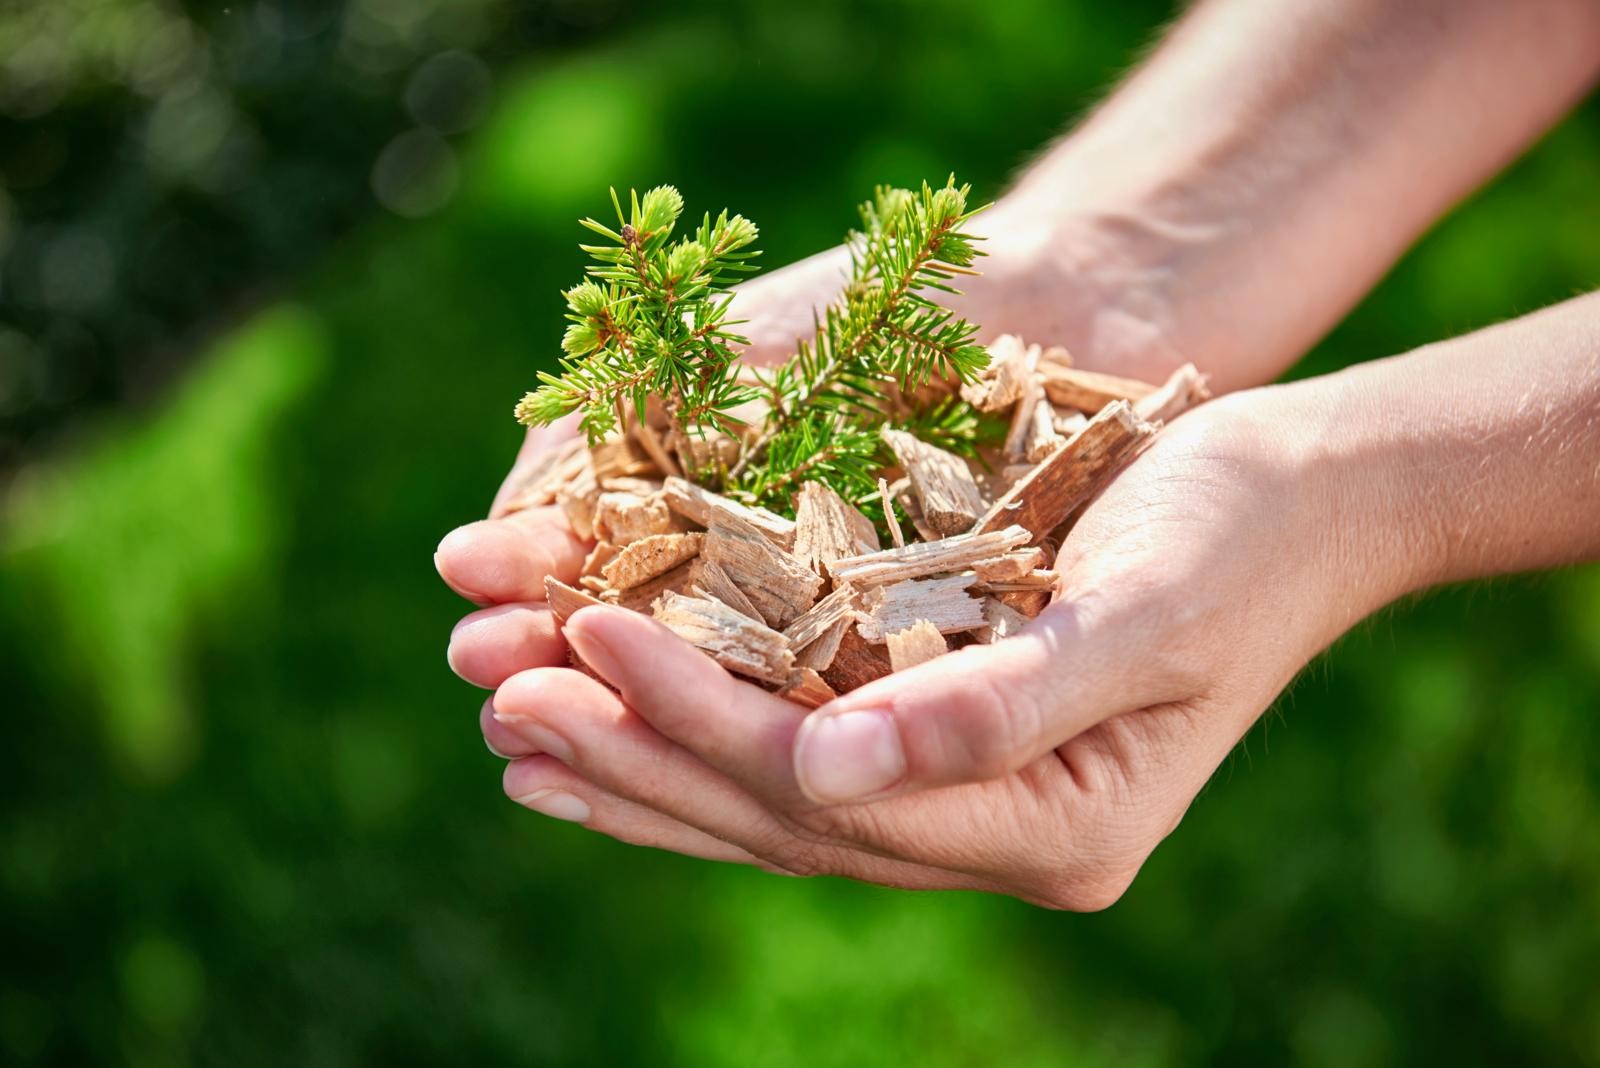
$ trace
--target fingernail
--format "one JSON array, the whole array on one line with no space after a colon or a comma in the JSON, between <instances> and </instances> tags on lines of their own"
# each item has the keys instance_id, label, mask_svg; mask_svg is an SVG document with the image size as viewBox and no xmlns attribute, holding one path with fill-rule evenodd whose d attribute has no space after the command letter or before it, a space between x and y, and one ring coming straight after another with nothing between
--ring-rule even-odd
<instances>
[{"instance_id":1,"label":"fingernail","mask_svg":"<svg viewBox=\"0 0 1600 1068\"><path fill-rule=\"evenodd\" d=\"M532 810L559 820L582 823L588 820L591 814L590 806L580 798L564 791L547 788L513 799L519 804Z\"/></svg>"},{"instance_id":2,"label":"fingernail","mask_svg":"<svg viewBox=\"0 0 1600 1068\"><path fill-rule=\"evenodd\" d=\"M604 640L587 627L581 625L576 628L568 628L564 632L574 653L593 670L608 681L615 682L621 675L619 660ZM600 613L608 609L592 606L579 610L586 613Z\"/></svg>"},{"instance_id":3,"label":"fingernail","mask_svg":"<svg viewBox=\"0 0 1600 1068\"><path fill-rule=\"evenodd\" d=\"M574 756L573 749L567 741L545 725L526 718L510 715L496 711L494 718L534 746L540 751L568 764L572 762Z\"/></svg>"},{"instance_id":4,"label":"fingernail","mask_svg":"<svg viewBox=\"0 0 1600 1068\"><path fill-rule=\"evenodd\" d=\"M896 727L887 713L879 710L863 710L812 718L803 724L796 743L795 761L796 773L802 789L814 800L824 803L837 803L855 800L880 792L899 782L906 775L906 761Z\"/></svg>"},{"instance_id":5,"label":"fingernail","mask_svg":"<svg viewBox=\"0 0 1600 1068\"><path fill-rule=\"evenodd\" d=\"M503 760L511 760L516 758L509 754L503 753L497 749L487 737L483 737L486 747L494 756Z\"/></svg>"}]
</instances>

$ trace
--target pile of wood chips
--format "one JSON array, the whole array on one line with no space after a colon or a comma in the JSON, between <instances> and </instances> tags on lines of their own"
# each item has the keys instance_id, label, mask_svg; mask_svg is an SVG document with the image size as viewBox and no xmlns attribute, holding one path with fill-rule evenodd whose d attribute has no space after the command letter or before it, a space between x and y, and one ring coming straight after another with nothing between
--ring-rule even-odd
<instances>
[{"instance_id":1,"label":"pile of wood chips","mask_svg":"<svg viewBox=\"0 0 1600 1068\"><path fill-rule=\"evenodd\" d=\"M729 670L809 707L965 644L994 642L1014 633L1047 605L1058 587L1053 555L1082 505L1152 436L1160 424L1209 396L1203 376L1186 364L1160 386L1074 368L1065 349L1030 346L1008 334L991 346L992 361L980 380L962 388L962 397L984 412L1010 412L1010 433L990 472L975 472L966 460L894 429L882 432L901 468L878 482L893 544L885 549L871 521L831 489L815 480L800 484L794 520L718 495L684 479L659 426L634 422L624 434L590 449L579 439L547 456L525 479L506 511L557 503L578 535L596 540L576 587L548 578L548 605L562 622L582 606L607 603L647 613ZM897 501L915 528L907 538L889 502Z\"/></svg>"}]
</instances>

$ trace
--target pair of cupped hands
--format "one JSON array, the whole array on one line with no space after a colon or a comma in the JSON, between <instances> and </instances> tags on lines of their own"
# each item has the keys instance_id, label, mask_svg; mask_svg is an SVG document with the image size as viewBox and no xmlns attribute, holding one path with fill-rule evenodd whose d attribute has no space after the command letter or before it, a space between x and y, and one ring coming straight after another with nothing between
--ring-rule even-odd
<instances>
[{"instance_id":1,"label":"pair of cupped hands","mask_svg":"<svg viewBox=\"0 0 1600 1068\"><path fill-rule=\"evenodd\" d=\"M1084 511L1058 554L1059 596L1021 635L993 645L974 645L877 681L811 712L736 678L646 616L614 607L583 608L561 628L543 601L546 575L573 582L587 549L554 506L501 514L505 489L489 518L455 529L440 543L435 564L449 587L480 607L454 627L447 657L461 678L493 691L479 718L489 748L508 760L503 789L522 806L629 842L796 875L832 874L904 888L974 888L1077 911L1113 904L1236 743L1303 666L1342 631L1397 593L1350 543L1340 476L1325 463L1318 444L1328 404L1309 383L1234 391L1176 418ZM1157 381L1184 358L1165 343L1159 320L1133 286L1077 269L1058 248L991 240L984 273L955 301L988 331L1069 347L1080 365ZM782 359L839 287L843 263L836 249L754 281L735 298L753 363ZM531 431L506 485L531 461L575 431L559 427ZM614 690L569 666L569 648Z\"/></svg>"}]
</instances>

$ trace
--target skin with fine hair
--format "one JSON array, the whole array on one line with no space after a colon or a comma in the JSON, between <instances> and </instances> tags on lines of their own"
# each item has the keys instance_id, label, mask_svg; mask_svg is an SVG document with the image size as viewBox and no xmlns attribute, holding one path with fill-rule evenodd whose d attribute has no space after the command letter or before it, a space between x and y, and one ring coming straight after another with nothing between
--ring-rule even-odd
<instances>
[{"instance_id":1,"label":"skin with fine hair","mask_svg":"<svg viewBox=\"0 0 1600 1068\"><path fill-rule=\"evenodd\" d=\"M1600 76L1600 9L1589 0L1322 0L1285 7L1267 0L1213 0L1196 6L1118 92L1080 128L1045 155L981 221L991 255L956 306L987 329L1067 344L1081 365L1154 380L1189 358L1230 394L1180 417L1086 509L1059 556L1065 594L1015 640L961 651L871 684L809 714L729 675L645 617L606 607L577 612L562 636L541 600L544 575L573 578L584 550L557 509L540 509L473 523L446 536L435 559L447 583L481 606L452 633L450 663L465 679L495 691L479 719L490 748L508 758L505 790L528 807L636 843L799 874L832 873L901 887L977 887L1064 909L1096 909L1115 901L1231 748L1302 667L1348 627L1398 596L1437 583L1600 557L1600 294L1450 341L1293 385L1265 386L1345 312L1429 223L1553 124ZM738 294L756 362L783 359L841 276L838 249L758 279ZM519 465L572 431L550 427L529 435ZM568 643L615 691L565 667Z\"/></svg>"}]
</instances>

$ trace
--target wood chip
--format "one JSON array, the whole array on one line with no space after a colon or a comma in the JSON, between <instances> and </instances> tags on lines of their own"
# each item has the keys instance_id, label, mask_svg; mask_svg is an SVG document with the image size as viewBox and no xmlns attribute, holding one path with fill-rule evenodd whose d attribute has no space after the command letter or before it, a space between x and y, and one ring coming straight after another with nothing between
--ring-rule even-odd
<instances>
[{"instance_id":1,"label":"wood chip","mask_svg":"<svg viewBox=\"0 0 1600 1068\"><path fill-rule=\"evenodd\" d=\"M811 607L823 583L822 577L795 557L776 548L760 529L730 513L714 516L701 550L705 558L719 564L731 579L745 594L768 625L781 630Z\"/></svg>"},{"instance_id":2,"label":"wood chip","mask_svg":"<svg viewBox=\"0 0 1600 1068\"><path fill-rule=\"evenodd\" d=\"M908 433L884 428L882 435L906 471L926 522L941 535L955 534L967 529L984 510L983 496L965 460L956 455L923 442Z\"/></svg>"},{"instance_id":3,"label":"wood chip","mask_svg":"<svg viewBox=\"0 0 1600 1068\"><path fill-rule=\"evenodd\" d=\"M641 495L634 492L612 491L599 494L594 520L595 537L623 546L649 536L688 531L688 525L686 521L668 508L661 494Z\"/></svg>"},{"instance_id":4,"label":"wood chip","mask_svg":"<svg viewBox=\"0 0 1600 1068\"><path fill-rule=\"evenodd\" d=\"M988 583L1014 581L1046 565L1046 553L1038 546L1031 546L988 559L975 561L970 566L980 583Z\"/></svg>"},{"instance_id":5,"label":"wood chip","mask_svg":"<svg viewBox=\"0 0 1600 1068\"><path fill-rule=\"evenodd\" d=\"M560 490L589 465L587 444L583 436L576 436L541 454L516 473L516 481L505 502L495 513L496 518L534 507L549 505L555 503Z\"/></svg>"},{"instance_id":6,"label":"wood chip","mask_svg":"<svg viewBox=\"0 0 1600 1068\"><path fill-rule=\"evenodd\" d=\"M745 505L700 487L682 478L674 477L666 480L663 489L667 505L681 515L709 529L719 517L739 520L753 527L779 548L788 551L793 549L797 526L794 522L765 509Z\"/></svg>"},{"instance_id":7,"label":"wood chip","mask_svg":"<svg viewBox=\"0 0 1600 1068\"><path fill-rule=\"evenodd\" d=\"M847 634L854 634L855 616L853 612L840 618L816 639L796 649L796 664L824 672L832 665Z\"/></svg>"},{"instance_id":8,"label":"wood chip","mask_svg":"<svg viewBox=\"0 0 1600 1068\"><path fill-rule=\"evenodd\" d=\"M919 537L925 541L939 540L942 536L938 531L932 528L924 518L920 506L910 488L910 478L902 478L890 487L892 494Z\"/></svg>"},{"instance_id":9,"label":"wood chip","mask_svg":"<svg viewBox=\"0 0 1600 1068\"><path fill-rule=\"evenodd\" d=\"M591 448L591 460L597 479L603 481L614 477L661 476L666 473L659 470L644 449L632 435L613 437Z\"/></svg>"},{"instance_id":10,"label":"wood chip","mask_svg":"<svg viewBox=\"0 0 1600 1068\"><path fill-rule=\"evenodd\" d=\"M1088 424L1088 417L1081 412L1076 411L1064 412L1056 412L1054 420L1054 428L1058 434L1065 438L1069 438L1082 430Z\"/></svg>"},{"instance_id":11,"label":"wood chip","mask_svg":"<svg viewBox=\"0 0 1600 1068\"><path fill-rule=\"evenodd\" d=\"M949 651L947 640L935 625L927 619L920 619L912 627L887 635L886 644L893 671L899 672L936 658Z\"/></svg>"},{"instance_id":12,"label":"wood chip","mask_svg":"<svg viewBox=\"0 0 1600 1068\"><path fill-rule=\"evenodd\" d=\"M981 601L967 594L977 578L970 573L946 577L904 581L871 589L862 595L862 605L867 614L856 629L864 639L874 644L884 642L889 634L904 630L921 620L927 620L943 634L971 630L985 625Z\"/></svg>"},{"instance_id":13,"label":"wood chip","mask_svg":"<svg viewBox=\"0 0 1600 1068\"><path fill-rule=\"evenodd\" d=\"M1029 544L1035 538L1031 531L1018 525L1000 530L963 534L928 542L921 542L835 561L832 572L836 581L846 581L857 587L874 586L946 572L964 571L975 562L992 558Z\"/></svg>"},{"instance_id":14,"label":"wood chip","mask_svg":"<svg viewBox=\"0 0 1600 1068\"><path fill-rule=\"evenodd\" d=\"M1105 405L1117 400L1135 402L1155 391L1155 387L1145 382L1102 373L1044 364L1040 369L1046 395L1052 403L1087 413L1098 413Z\"/></svg>"},{"instance_id":15,"label":"wood chip","mask_svg":"<svg viewBox=\"0 0 1600 1068\"><path fill-rule=\"evenodd\" d=\"M604 604L601 600L583 591L563 583L551 576L545 578L546 602L560 624L565 624L570 616L581 608Z\"/></svg>"},{"instance_id":16,"label":"wood chip","mask_svg":"<svg viewBox=\"0 0 1600 1068\"><path fill-rule=\"evenodd\" d=\"M610 542L602 540L597 542L586 558L580 570L580 577L600 576L605 565L615 558L620 550L618 546Z\"/></svg>"},{"instance_id":17,"label":"wood chip","mask_svg":"<svg viewBox=\"0 0 1600 1068\"><path fill-rule=\"evenodd\" d=\"M787 683L778 695L808 708L817 708L835 699L838 695L828 684L818 671L809 667L799 666L792 672Z\"/></svg>"},{"instance_id":18,"label":"wood chip","mask_svg":"<svg viewBox=\"0 0 1600 1068\"><path fill-rule=\"evenodd\" d=\"M783 635L717 601L667 591L655 613L656 620L710 656L728 671L777 686L785 685L794 669L794 655Z\"/></svg>"},{"instance_id":19,"label":"wood chip","mask_svg":"<svg viewBox=\"0 0 1600 1068\"><path fill-rule=\"evenodd\" d=\"M973 632L974 637L982 643L989 644L1011 637L1020 632L1029 621L1028 617L994 597L986 597L983 602L983 612L987 625Z\"/></svg>"},{"instance_id":20,"label":"wood chip","mask_svg":"<svg viewBox=\"0 0 1600 1068\"><path fill-rule=\"evenodd\" d=\"M886 479L879 477L878 486L881 505L892 541L896 547L902 547L906 544L895 510L893 497Z\"/></svg>"},{"instance_id":21,"label":"wood chip","mask_svg":"<svg viewBox=\"0 0 1600 1068\"><path fill-rule=\"evenodd\" d=\"M820 638L839 621L854 618L857 592L849 583L841 583L838 587L790 623L784 630L785 636L796 650L801 650Z\"/></svg>"},{"instance_id":22,"label":"wood chip","mask_svg":"<svg viewBox=\"0 0 1600 1068\"><path fill-rule=\"evenodd\" d=\"M1039 463L1063 445L1066 439L1054 429L1055 413L1049 401L1041 397L1035 405L1023 443L1023 458L1030 463Z\"/></svg>"},{"instance_id":23,"label":"wood chip","mask_svg":"<svg viewBox=\"0 0 1600 1068\"><path fill-rule=\"evenodd\" d=\"M1027 446L1038 404L1045 399L1042 378L1037 375L1030 375L1011 415L1011 419L1002 452L1010 460L1016 462L1026 459Z\"/></svg>"},{"instance_id":24,"label":"wood chip","mask_svg":"<svg viewBox=\"0 0 1600 1068\"><path fill-rule=\"evenodd\" d=\"M647 422L635 425L633 432L641 449L663 476L680 476L681 471L676 461L669 455L658 431Z\"/></svg>"},{"instance_id":25,"label":"wood chip","mask_svg":"<svg viewBox=\"0 0 1600 1068\"><path fill-rule=\"evenodd\" d=\"M1057 345L1046 347L1039 356L1039 364L1062 368L1071 368L1075 365L1069 351L1064 347Z\"/></svg>"},{"instance_id":26,"label":"wood chip","mask_svg":"<svg viewBox=\"0 0 1600 1068\"><path fill-rule=\"evenodd\" d=\"M625 590L608 589L600 594L602 600L630 610L648 614L653 613L663 595L669 592L684 593L689 589L692 562L686 562L646 582Z\"/></svg>"},{"instance_id":27,"label":"wood chip","mask_svg":"<svg viewBox=\"0 0 1600 1068\"><path fill-rule=\"evenodd\" d=\"M1207 376L1200 374L1192 363L1187 363L1172 372L1164 384L1135 403L1134 408L1138 415L1150 422L1165 422L1170 421L1189 408L1210 398Z\"/></svg>"},{"instance_id":28,"label":"wood chip","mask_svg":"<svg viewBox=\"0 0 1600 1068\"><path fill-rule=\"evenodd\" d=\"M602 570L603 575L612 588L619 591L630 589L667 572L691 559L701 552L705 537L701 532L650 535L626 546Z\"/></svg>"},{"instance_id":29,"label":"wood chip","mask_svg":"<svg viewBox=\"0 0 1600 1068\"><path fill-rule=\"evenodd\" d=\"M1053 570L1043 569L1035 569L1011 579L992 581L979 579L977 588L984 592L994 593L1033 590L1055 590L1059 580L1059 574Z\"/></svg>"},{"instance_id":30,"label":"wood chip","mask_svg":"<svg viewBox=\"0 0 1600 1068\"><path fill-rule=\"evenodd\" d=\"M1116 466L1154 433L1155 428L1135 415L1126 401L1115 401L1100 411L1080 434L1070 440L1003 495L973 527L973 532L986 532L1020 524L1032 533L1032 542L1042 540L1078 506L1089 498Z\"/></svg>"},{"instance_id":31,"label":"wood chip","mask_svg":"<svg viewBox=\"0 0 1600 1068\"><path fill-rule=\"evenodd\" d=\"M690 590L697 595L707 595L758 621L764 621L755 606L719 564L702 556L692 562L689 578Z\"/></svg>"},{"instance_id":32,"label":"wood chip","mask_svg":"<svg viewBox=\"0 0 1600 1068\"><path fill-rule=\"evenodd\" d=\"M878 550L879 538L871 521L832 489L818 482L807 481L801 484L796 511L796 536L793 553L803 562L824 575L835 560Z\"/></svg>"},{"instance_id":33,"label":"wood chip","mask_svg":"<svg viewBox=\"0 0 1600 1068\"><path fill-rule=\"evenodd\" d=\"M588 540L594 537L593 524L600 488L592 465L586 465L557 492L556 501L563 509L575 534L582 540Z\"/></svg>"},{"instance_id":34,"label":"wood chip","mask_svg":"<svg viewBox=\"0 0 1600 1068\"><path fill-rule=\"evenodd\" d=\"M962 398L981 411L993 412L1002 411L1019 400L1031 374L1033 361L1037 359L1037 347L1029 348L1017 336L1008 334L1000 337L988 347L991 361L977 381L964 385L960 390Z\"/></svg>"},{"instance_id":35,"label":"wood chip","mask_svg":"<svg viewBox=\"0 0 1600 1068\"><path fill-rule=\"evenodd\" d=\"M824 678L838 693L843 694L886 676L891 672L892 666L885 650L870 644L861 637L854 626L848 626L839 642L835 655L826 669L819 669Z\"/></svg>"},{"instance_id":36,"label":"wood chip","mask_svg":"<svg viewBox=\"0 0 1600 1068\"><path fill-rule=\"evenodd\" d=\"M1027 619L1034 619L1048 606L1052 599L1052 593L1048 590L1019 590L994 594L995 599L1005 606L1017 612Z\"/></svg>"}]
</instances>

